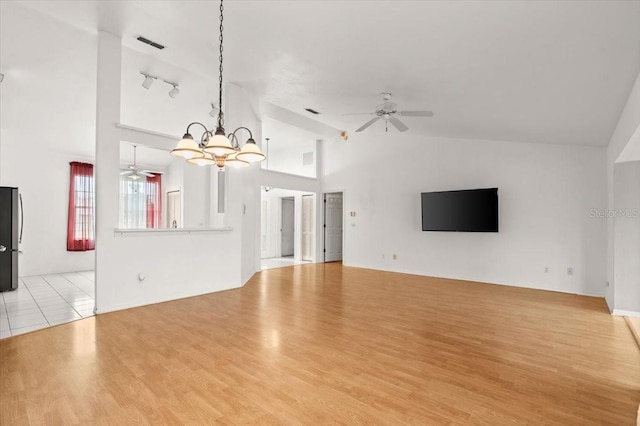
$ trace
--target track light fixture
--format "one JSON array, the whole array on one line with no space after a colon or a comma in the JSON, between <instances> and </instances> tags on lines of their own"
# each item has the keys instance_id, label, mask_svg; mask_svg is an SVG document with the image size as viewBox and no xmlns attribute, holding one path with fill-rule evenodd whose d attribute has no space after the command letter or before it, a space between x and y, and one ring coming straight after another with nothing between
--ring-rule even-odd
<instances>
[{"instance_id":1,"label":"track light fixture","mask_svg":"<svg viewBox=\"0 0 640 426\"><path fill-rule=\"evenodd\" d=\"M227 166L232 167L246 167L251 163L265 160L266 156L262 153L253 138L251 130L245 127L239 127L227 135L224 126L224 114L222 110L223 82L223 0L220 0L219 51L219 112L217 116L217 126L215 131L207 129L204 124L197 122L189 124L183 137L172 151L171 155L185 158L188 162L200 165L215 164L219 169L223 169ZM204 130L199 141L196 141L190 133L190 129L194 125L200 127ZM241 130L248 132L249 138L241 148L236 134Z\"/></svg>"},{"instance_id":2,"label":"track light fixture","mask_svg":"<svg viewBox=\"0 0 640 426\"><path fill-rule=\"evenodd\" d=\"M143 87L148 90L151 86L153 83L158 77L150 75L146 73L142 72L139 73L146 77L145 78L142 84Z\"/></svg>"},{"instance_id":3,"label":"track light fixture","mask_svg":"<svg viewBox=\"0 0 640 426\"><path fill-rule=\"evenodd\" d=\"M179 88L178 90L178 85L177 83L173 83L165 80L164 79L165 83L172 85L173 87L168 93L171 98L175 98L180 92Z\"/></svg>"}]
</instances>

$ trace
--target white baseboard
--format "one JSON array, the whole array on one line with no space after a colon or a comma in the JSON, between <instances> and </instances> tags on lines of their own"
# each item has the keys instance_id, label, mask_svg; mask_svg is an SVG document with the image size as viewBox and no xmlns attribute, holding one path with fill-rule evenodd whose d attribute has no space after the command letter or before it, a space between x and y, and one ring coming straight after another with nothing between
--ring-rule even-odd
<instances>
[{"instance_id":1,"label":"white baseboard","mask_svg":"<svg viewBox=\"0 0 640 426\"><path fill-rule=\"evenodd\" d=\"M640 318L640 312L632 311L628 311L624 310L614 309L612 313L612 315L617 316L624 316L631 317Z\"/></svg>"},{"instance_id":2,"label":"white baseboard","mask_svg":"<svg viewBox=\"0 0 640 426\"><path fill-rule=\"evenodd\" d=\"M585 296L594 297L603 298L606 296L601 292L582 291L581 291L577 293L578 295Z\"/></svg>"}]
</instances>

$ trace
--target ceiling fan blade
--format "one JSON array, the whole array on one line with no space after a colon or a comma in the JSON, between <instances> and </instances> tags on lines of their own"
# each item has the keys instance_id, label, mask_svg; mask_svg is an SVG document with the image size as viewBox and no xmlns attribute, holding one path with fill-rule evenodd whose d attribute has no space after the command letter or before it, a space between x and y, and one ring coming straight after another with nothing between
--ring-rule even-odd
<instances>
[{"instance_id":1,"label":"ceiling fan blade","mask_svg":"<svg viewBox=\"0 0 640 426\"><path fill-rule=\"evenodd\" d=\"M348 116L365 115L371 115L375 114L375 112L371 112L369 113L351 113L341 114L344 116Z\"/></svg>"},{"instance_id":2,"label":"ceiling fan blade","mask_svg":"<svg viewBox=\"0 0 640 426\"><path fill-rule=\"evenodd\" d=\"M434 115L432 111L398 111L397 114L401 116L420 117L433 117L433 114Z\"/></svg>"},{"instance_id":3,"label":"ceiling fan blade","mask_svg":"<svg viewBox=\"0 0 640 426\"><path fill-rule=\"evenodd\" d=\"M408 127L403 123L399 120L393 116L389 117L389 122L401 132L407 131L408 129Z\"/></svg>"},{"instance_id":4,"label":"ceiling fan blade","mask_svg":"<svg viewBox=\"0 0 640 426\"><path fill-rule=\"evenodd\" d=\"M364 130L381 118L378 116L375 117L356 130L356 132L360 132Z\"/></svg>"},{"instance_id":5,"label":"ceiling fan blade","mask_svg":"<svg viewBox=\"0 0 640 426\"><path fill-rule=\"evenodd\" d=\"M139 171L138 174L143 176L150 177L154 177L155 175L145 170L141 170L143 171Z\"/></svg>"},{"instance_id":6,"label":"ceiling fan blade","mask_svg":"<svg viewBox=\"0 0 640 426\"><path fill-rule=\"evenodd\" d=\"M133 173L133 170L128 170L130 171L124 171L119 174L122 176L128 175Z\"/></svg>"}]
</instances>

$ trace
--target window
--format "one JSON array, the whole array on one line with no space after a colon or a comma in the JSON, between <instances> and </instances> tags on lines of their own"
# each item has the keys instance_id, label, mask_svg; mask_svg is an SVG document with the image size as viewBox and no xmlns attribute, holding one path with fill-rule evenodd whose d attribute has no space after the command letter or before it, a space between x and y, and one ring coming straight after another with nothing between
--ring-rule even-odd
<instances>
[{"instance_id":1,"label":"window","mask_svg":"<svg viewBox=\"0 0 640 426\"><path fill-rule=\"evenodd\" d=\"M161 175L157 174L148 177L132 174L120 176L120 198L119 221L119 228L129 229L150 228L160 228L162 224L162 202Z\"/></svg>"},{"instance_id":2,"label":"window","mask_svg":"<svg viewBox=\"0 0 640 426\"><path fill-rule=\"evenodd\" d=\"M67 251L86 251L95 249L95 198L93 168L92 164L76 162L70 162L70 183L67 238Z\"/></svg>"}]
</instances>

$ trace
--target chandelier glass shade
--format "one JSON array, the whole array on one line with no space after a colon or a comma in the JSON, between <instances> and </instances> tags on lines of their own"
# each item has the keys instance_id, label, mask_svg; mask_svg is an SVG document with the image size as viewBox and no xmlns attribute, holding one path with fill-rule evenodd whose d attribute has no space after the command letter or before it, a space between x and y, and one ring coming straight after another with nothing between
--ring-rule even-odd
<instances>
[{"instance_id":1,"label":"chandelier glass shade","mask_svg":"<svg viewBox=\"0 0 640 426\"><path fill-rule=\"evenodd\" d=\"M250 163L255 162L263 161L266 157L260 150L253 139L249 139L242 148L239 153L236 154L236 157L240 160L245 161Z\"/></svg>"},{"instance_id":2,"label":"chandelier glass shade","mask_svg":"<svg viewBox=\"0 0 640 426\"><path fill-rule=\"evenodd\" d=\"M207 145L203 148L204 152L210 153L216 156L220 156L232 154L235 150L230 141L223 132L225 131L218 128L213 136L209 138Z\"/></svg>"}]
</instances>

